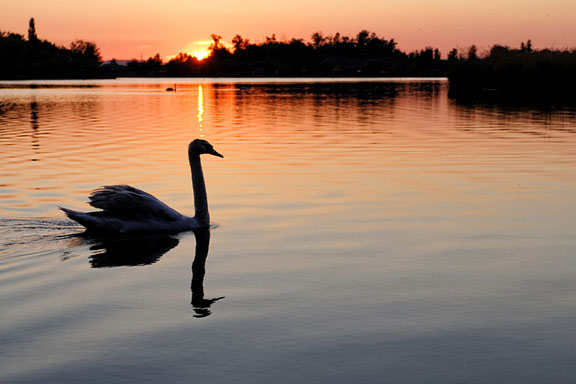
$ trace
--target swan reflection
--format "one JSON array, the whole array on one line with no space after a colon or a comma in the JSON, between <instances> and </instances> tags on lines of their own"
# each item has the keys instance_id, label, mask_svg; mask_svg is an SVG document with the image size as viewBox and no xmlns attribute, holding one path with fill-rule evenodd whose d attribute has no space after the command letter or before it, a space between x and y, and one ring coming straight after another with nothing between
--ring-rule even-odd
<instances>
[{"instance_id":1,"label":"swan reflection","mask_svg":"<svg viewBox=\"0 0 576 384\"><path fill-rule=\"evenodd\" d=\"M180 240L168 235L131 234L129 235L110 235L99 237L94 237L90 235L83 235L88 243L91 244L90 251L97 251L102 250L102 252L94 254L90 257L90 263L93 268L104 268L124 266L136 266L149 265L155 263L166 253L178 245Z\"/></svg>"},{"instance_id":2,"label":"swan reflection","mask_svg":"<svg viewBox=\"0 0 576 384\"><path fill-rule=\"evenodd\" d=\"M160 234L119 234L96 236L86 232L77 236L80 242L90 246L90 250L99 252L90 256L90 263L92 268L108 268L124 266L141 266L154 264L166 253L177 246L180 241L174 235ZM195 313L193 317L200 318L211 315L210 307L213 303L225 297L205 298L204 291L204 279L206 272L206 262L208 255L210 240L210 228L194 230L194 234L196 239L195 256L192 263L191 296L191 304ZM77 241L73 241L72 246L82 245Z\"/></svg>"},{"instance_id":3,"label":"swan reflection","mask_svg":"<svg viewBox=\"0 0 576 384\"><path fill-rule=\"evenodd\" d=\"M202 229L194 231L196 239L196 246L195 257L192 266L192 275L191 288L192 294L191 303L196 313L195 317L205 317L211 314L210 308L213 303L225 297L220 297L209 299L204 298L204 289L203 285L205 273L206 272L205 265L208 254L210 239L210 229Z\"/></svg>"}]
</instances>

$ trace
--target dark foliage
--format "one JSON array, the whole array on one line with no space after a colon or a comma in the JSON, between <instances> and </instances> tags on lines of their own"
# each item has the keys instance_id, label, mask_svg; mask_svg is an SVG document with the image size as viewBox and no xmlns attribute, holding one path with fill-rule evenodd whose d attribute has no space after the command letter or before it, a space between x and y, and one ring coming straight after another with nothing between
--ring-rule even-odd
<instances>
[{"instance_id":1,"label":"dark foliage","mask_svg":"<svg viewBox=\"0 0 576 384\"><path fill-rule=\"evenodd\" d=\"M99 77L103 74L100 67L101 59L98 47L93 43L81 40L74 41L69 48L59 47L47 41L37 39L34 19L30 19L27 41L22 35L11 33L0 32L0 79L12 79L43 78L47 79L70 78L88 78Z\"/></svg>"},{"instance_id":2,"label":"dark foliage","mask_svg":"<svg viewBox=\"0 0 576 384\"><path fill-rule=\"evenodd\" d=\"M533 50L530 41L521 44L520 49L512 49L505 46L495 45L485 57L470 56L466 59L457 60L453 62L449 73L450 87L450 95L456 98L503 99L511 102L542 101L551 102L571 100L576 102L576 55L576 51Z\"/></svg>"},{"instance_id":3,"label":"dark foliage","mask_svg":"<svg viewBox=\"0 0 576 384\"><path fill-rule=\"evenodd\" d=\"M200 60L186 53L181 53L164 64L159 54L146 60L133 60L122 66L115 60L102 64L99 48L93 43L77 39L67 49L38 38L34 19L30 19L27 40L20 34L0 32L0 79L55 78L94 78L123 76L142 77L316 77L436 77L448 75L450 82L450 95L459 99L492 98L504 98L523 102L527 100L576 100L576 51L534 50L530 41L524 42L518 50L496 44L486 55L479 55L477 47L473 45L464 51L451 50L444 61L438 49L431 47L409 53L400 51L395 40L382 38L364 29L353 37L339 35L326 36L319 32L314 33L308 43L302 39L278 40L275 35L267 37L264 42L255 44L239 35L234 36L230 49L222 43L222 36L211 34L210 57Z\"/></svg>"},{"instance_id":4,"label":"dark foliage","mask_svg":"<svg viewBox=\"0 0 576 384\"><path fill-rule=\"evenodd\" d=\"M381 38L373 33L363 30L354 38L339 35L325 36L319 32L313 34L309 43L301 39L294 39L287 41L279 41L275 35L266 38L264 42L259 44L252 44L238 34L232 39L232 51L222 45L220 36L212 34L211 54L207 59L198 62L180 55L166 64L165 76L232 76L236 77L259 76L275 76L284 77L307 76L333 77L350 76L441 76L447 73L447 63L441 59L438 51L431 48L408 55L397 49L395 41ZM429 59L425 54L431 53Z\"/></svg>"},{"instance_id":5,"label":"dark foliage","mask_svg":"<svg viewBox=\"0 0 576 384\"><path fill-rule=\"evenodd\" d=\"M238 35L233 38L231 49L222 44L222 36L211 34L210 56L202 61L186 53L181 53L166 63L162 62L159 54L146 60L132 60L122 67L115 59L102 65L99 51L95 44L79 40L72 43L69 49L38 39L34 20L30 19L28 41L21 35L0 33L0 77L5 79L52 78L115 77L119 76L148 77L162 76L173 77L220 76L236 77L265 76L294 77L345 77L445 76L448 68L448 61L442 60L437 49L429 48L408 54L398 50L394 39L385 39L363 29L354 37L343 36L337 33L333 36L325 36L320 32L314 33L309 43L300 38L280 42L275 35L267 37L263 43L254 44Z\"/></svg>"}]
</instances>

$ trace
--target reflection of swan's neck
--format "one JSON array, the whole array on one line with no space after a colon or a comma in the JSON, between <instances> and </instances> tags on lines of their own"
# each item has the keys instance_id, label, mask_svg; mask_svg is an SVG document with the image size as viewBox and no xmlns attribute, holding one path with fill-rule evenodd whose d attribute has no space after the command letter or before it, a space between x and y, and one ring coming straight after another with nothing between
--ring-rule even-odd
<instances>
[{"instance_id":1,"label":"reflection of swan's neck","mask_svg":"<svg viewBox=\"0 0 576 384\"><path fill-rule=\"evenodd\" d=\"M201 230L195 230L194 234L196 238L196 244L195 257L192 264L192 279L191 283L192 297L192 305L201 308L206 307L206 303L204 301L204 289L203 284L205 273L205 265L209 250L210 236L210 229L203 229Z\"/></svg>"},{"instance_id":2,"label":"reflection of swan's neck","mask_svg":"<svg viewBox=\"0 0 576 384\"><path fill-rule=\"evenodd\" d=\"M205 266L209 248L210 238L210 229L208 228L193 230L196 238L196 251L194 260L192 266L192 279L191 284L192 296L191 303L196 314L193 317L200 318L205 317L211 314L210 308L213 303L224 298L225 297L220 297L209 299L204 299L204 289L203 284L206 270Z\"/></svg>"},{"instance_id":3,"label":"reflection of swan's neck","mask_svg":"<svg viewBox=\"0 0 576 384\"><path fill-rule=\"evenodd\" d=\"M195 217L198 223L202 227L209 227L210 218L208 208L206 189L202 168L199 154L189 153L189 160L191 171L194 196L195 212Z\"/></svg>"}]
</instances>

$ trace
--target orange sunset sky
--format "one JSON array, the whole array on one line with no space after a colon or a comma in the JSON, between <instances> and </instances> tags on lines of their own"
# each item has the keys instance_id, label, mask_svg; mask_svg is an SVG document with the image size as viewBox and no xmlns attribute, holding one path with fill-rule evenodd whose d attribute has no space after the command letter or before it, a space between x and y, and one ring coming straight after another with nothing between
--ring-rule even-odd
<instances>
[{"instance_id":1,"label":"orange sunset sky","mask_svg":"<svg viewBox=\"0 0 576 384\"><path fill-rule=\"evenodd\" d=\"M238 34L257 43L274 34L279 39L303 38L308 42L312 33L320 31L327 36L339 32L343 35L354 36L363 28L388 39L395 38L401 50L410 51L430 46L440 49L444 58L451 48L465 48L475 43L481 50L490 48L495 43L516 46L530 38L535 48L576 48L576 0L357 0L353 1L301 0L279 1L235 0L203 1L177 0L103 0L95 1L61 0L57 1L35 0L18 1L0 0L0 30L27 35L29 17L35 17L38 37L67 47L75 38L94 42L99 46L104 59L118 59L147 58L156 54L166 57L182 52L193 53L207 48L206 42L212 33L221 35L226 43Z\"/></svg>"}]
</instances>

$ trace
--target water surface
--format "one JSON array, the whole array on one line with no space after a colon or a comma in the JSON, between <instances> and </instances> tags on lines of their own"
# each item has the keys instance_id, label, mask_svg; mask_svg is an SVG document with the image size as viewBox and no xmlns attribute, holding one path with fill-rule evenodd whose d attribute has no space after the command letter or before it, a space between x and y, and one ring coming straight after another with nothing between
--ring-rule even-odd
<instances>
[{"instance_id":1,"label":"water surface","mask_svg":"<svg viewBox=\"0 0 576 384\"><path fill-rule=\"evenodd\" d=\"M459 104L448 98L446 81L369 80L161 80L123 79L112 81L3 82L0 89L0 381L14 383L96 382L315 383L385 382L396 383L573 383L576 349L576 108L535 109ZM95 238L81 236L82 229L64 218L57 206L88 210L87 195L102 184L129 184L148 191L183 213L194 213L186 149L188 142L197 137L208 139L225 158L203 158L213 227L209 233ZM164 91L176 82L177 92Z\"/></svg>"}]
</instances>

